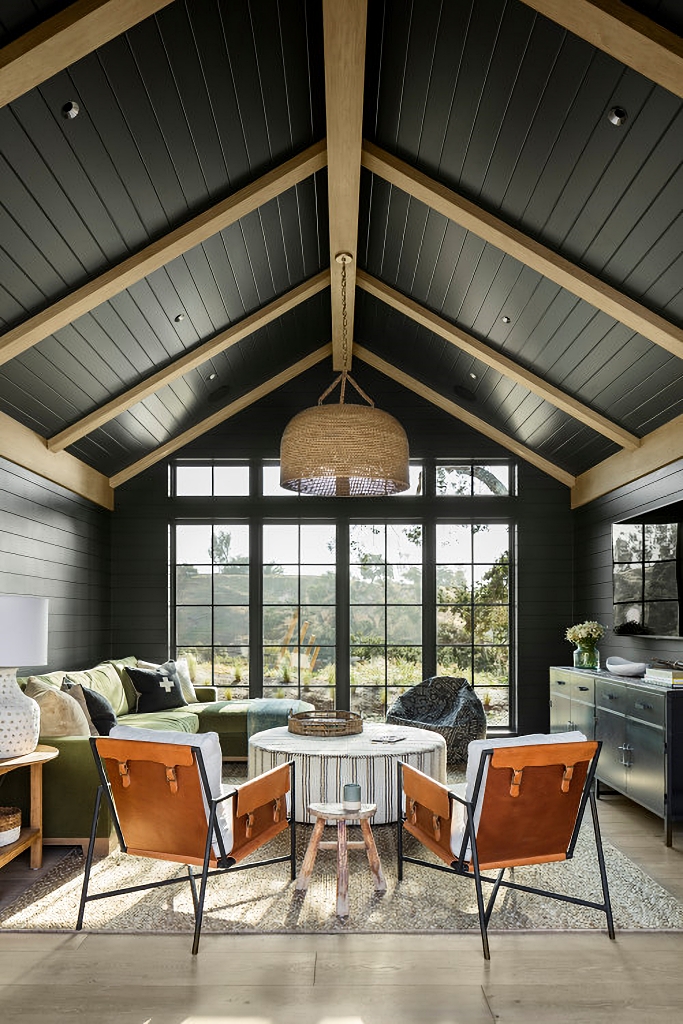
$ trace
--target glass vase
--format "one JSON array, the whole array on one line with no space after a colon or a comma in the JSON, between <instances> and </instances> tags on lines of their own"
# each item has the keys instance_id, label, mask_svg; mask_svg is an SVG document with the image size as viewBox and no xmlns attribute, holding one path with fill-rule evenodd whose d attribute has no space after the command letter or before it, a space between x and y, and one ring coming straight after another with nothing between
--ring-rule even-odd
<instances>
[{"instance_id":1,"label":"glass vase","mask_svg":"<svg viewBox=\"0 0 683 1024\"><path fill-rule=\"evenodd\" d=\"M587 645L583 644L576 647L573 653L573 664L575 668L599 670L600 666L600 657L599 652L595 646Z\"/></svg>"}]
</instances>

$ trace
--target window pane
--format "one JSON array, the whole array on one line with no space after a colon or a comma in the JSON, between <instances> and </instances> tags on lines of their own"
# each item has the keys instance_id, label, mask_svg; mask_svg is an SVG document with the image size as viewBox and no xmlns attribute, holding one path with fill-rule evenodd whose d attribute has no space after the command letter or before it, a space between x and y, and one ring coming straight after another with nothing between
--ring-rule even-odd
<instances>
[{"instance_id":1,"label":"window pane","mask_svg":"<svg viewBox=\"0 0 683 1024\"><path fill-rule=\"evenodd\" d=\"M472 554L471 541L471 526L467 524L444 523L436 525L436 554L437 562L450 563L464 562L471 563Z\"/></svg>"},{"instance_id":2,"label":"window pane","mask_svg":"<svg viewBox=\"0 0 683 1024\"><path fill-rule=\"evenodd\" d=\"M437 603L444 604L458 604L471 601L473 567L469 565L447 565L437 566L436 572L437 590Z\"/></svg>"},{"instance_id":3,"label":"window pane","mask_svg":"<svg viewBox=\"0 0 683 1024\"><path fill-rule=\"evenodd\" d=\"M509 565L498 563L494 565L476 565L473 569L475 601L479 603L507 603L509 598Z\"/></svg>"},{"instance_id":4,"label":"window pane","mask_svg":"<svg viewBox=\"0 0 683 1024\"><path fill-rule=\"evenodd\" d=\"M385 559L385 530L383 525L350 524L350 562L355 563L383 563Z\"/></svg>"},{"instance_id":5,"label":"window pane","mask_svg":"<svg viewBox=\"0 0 683 1024\"><path fill-rule=\"evenodd\" d=\"M365 721L384 722L386 712L386 693L384 683L384 673L382 672L381 684L374 686L360 685L352 687L351 696L351 710L361 715Z\"/></svg>"},{"instance_id":6,"label":"window pane","mask_svg":"<svg viewBox=\"0 0 683 1024\"><path fill-rule=\"evenodd\" d=\"M193 646L176 646L176 657L179 658L183 657L187 658L192 680L195 685L212 684L212 652L211 648L204 648Z\"/></svg>"},{"instance_id":7,"label":"window pane","mask_svg":"<svg viewBox=\"0 0 683 1024\"><path fill-rule=\"evenodd\" d=\"M300 618L301 626L299 632L299 644L304 645L334 645L336 636L335 609L329 606L307 606L301 605Z\"/></svg>"},{"instance_id":8,"label":"window pane","mask_svg":"<svg viewBox=\"0 0 683 1024\"><path fill-rule=\"evenodd\" d=\"M507 647L481 647L475 649L475 661L474 665L476 682L477 686L486 685L508 685L509 675L509 659Z\"/></svg>"},{"instance_id":9,"label":"window pane","mask_svg":"<svg viewBox=\"0 0 683 1024\"><path fill-rule=\"evenodd\" d=\"M184 563L191 564L206 564L212 562L212 527L208 525L177 525L176 530L176 562L180 564Z\"/></svg>"},{"instance_id":10,"label":"window pane","mask_svg":"<svg viewBox=\"0 0 683 1024\"><path fill-rule=\"evenodd\" d=\"M280 467L278 462L277 464L264 465L262 471L262 491L264 496L289 496L296 497L297 493L288 489L280 487Z\"/></svg>"},{"instance_id":11,"label":"window pane","mask_svg":"<svg viewBox=\"0 0 683 1024\"><path fill-rule=\"evenodd\" d=\"M487 524L473 528L474 562L493 562L501 558L507 561L509 545L509 529L506 525Z\"/></svg>"},{"instance_id":12,"label":"window pane","mask_svg":"<svg viewBox=\"0 0 683 1024\"><path fill-rule=\"evenodd\" d=\"M263 570L263 604L294 604L298 602L298 591L299 579L297 566L280 566L264 565Z\"/></svg>"},{"instance_id":13,"label":"window pane","mask_svg":"<svg viewBox=\"0 0 683 1024\"><path fill-rule=\"evenodd\" d=\"M336 556L336 528L334 524L325 524L323 525L301 525L300 530L300 543L301 547L300 560L303 563L335 564Z\"/></svg>"},{"instance_id":14,"label":"window pane","mask_svg":"<svg viewBox=\"0 0 683 1024\"><path fill-rule=\"evenodd\" d=\"M409 488L405 491L399 492L398 496L420 495L424 494L424 468L422 464L415 464L411 463L409 466Z\"/></svg>"},{"instance_id":15,"label":"window pane","mask_svg":"<svg viewBox=\"0 0 683 1024\"><path fill-rule=\"evenodd\" d=\"M644 560L661 561L676 558L678 523L667 523L665 524L645 524L644 529Z\"/></svg>"},{"instance_id":16,"label":"window pane","mask_svg":"<svg viewBox=\"0 0 683 1024\"><path fill-rule=\"evenodd\" d=\"M422 566L414 566L388 565L387 570L387 602L394 604L413 604L422 601Z\"/></svg>"},{"instance_id":17,"label":"window pane","mask_svg":"<svg viewBox=\"0 0 683 1024\"><path fill-rule=\"evenodd\" d=\"M229 525L218 525L214 527L213 538L213 558L215 563L249 563L249 525L241 525L231 524Z\"/></svg>"},{"instance_id":18,"label":"window pane","mask_svg":"<svg viewBox=\"0 0 683 1024\"><path fill-rule=\"evenodd\" d=\"M219 496L247 496L250 492L250 474L248 465L219 465L214 468L214 495Z\"/></svg>"},{"instance_id":19,"label":"window pane","mask_svg":"<svg viewBox=\"0 0 683 1024\"><path fill-rule=\"evenodd\" d=\"M263 558L264 564L299 564L299 527L295 525L281 525L264 525L263 530Z\"/></svg>"},{"instance_id":20,"label":"window pane","mask_svg":"<svg viewBox=\"0 0 683 1024\"><path fill-rule=\"evenodd\" d=\"M613 576L613 594L615 602L634 601L640 601L642 596L643 578L643 563L631 563L615 564Z\"/></svg>"},{"instance_id":21,"label":"window pane","mask_svg":"<svg viewBox=\"0 0 683 1024\"><path fill-rule=\"evenodd\" d=\"M405 564L422 564L422 525L398 525L388 524L386 528L387 546L387 561L393 563L397 562Z\"/></svg>"},{"instance_id":22,"label":"window pane","mask_svg":"<svg viewBox=\"0 0 683 1024\"><path fill-rule=\"evenodd\" d=\"M212 494L212 469L211 465L203 466L188 466L176 465L176 495L181 496L207 496Z\"/></svg>"},{"instance_id":23,"label":"window pane","mask_svg":"<svg viewBox=\"0 0 683 1024\"><path fill-rule=\"evenodd\" d=\"M646 602L644 606L644 622L653 635L678 635L679 629L678 602L658 601L660 602Z\"/></svg>"},{"instance_id":24,"label":"window pane","mask_svg":"<svg viewBox=\"0 0 683 1024\"><path fill-rule=\"evenodd\" d=\"M176 644L181 645L202 645L211 644L212 640L211 629L211 605L202 607L179 607L176 611Z\"/></svg>"},{"instance_id":25,"label":"window pane","mask_svg":"<svg viewBox=\"0 0 683 1024\"><path fill-rule=\"evenodd\" d=\"M471 622L472 616L470 604L457 606L442 606L437 609L437 644L462 644L470 642L472 637L471 628Z\"/></svg>"},{"instance_id":26,"label":"window pane","mask_svg":"<svg viewBox=\"0 0 683 1024\"><path fill-rule=\"evenodd\" d=\"M275 644L285 649L293 639L296 644L298 637L297 629L299 618L298 608L294 606L286 606L263 606L263 638L264 644Z\"/></svg>"},{"instance_id":27,"label":"window pane","mask_svg":"<svg viewBox=\"0 0 683 1024\"><path fill-rule=\"evenodd\" d=\"M472 670L472 650L469 646L446 646L437 648L437 675L448 675L458 678L465 678L469 681L473 679Z\"/></svg>"},{"instance_id":28,"label":"window pane","mask_svg":"<svg viewBox=\"0 0 683 1024\"><path fill-rule=\"evenodd\" d=\"M473 495L488 495L505 496L509 495L509 467L505 465L484 465L474 464L473 469Z\"/></svg>"},{"instance_id":29,"label":"window pane","mask_svg":"<svg viewBox=\"0 0 683 1024\"><path fill-rule=\"evenodd\" d=\"M394 685L407 683L412 685L422 680L422 649L418 646L414 647L402 646L398 648L387 647L387 680L389 685Z\"/></svg>"},{"instance_id":30,"label":"window pane","mask_svg":"<svg viewBox=\"0 0 683 1024\"><path fill-rule=\"evenodd\" d=\"M643 561L643 526L638 524L630 525L619 525L615 524L612 528L613 540L613 557L615 562Z\"/></svg>"},{"instance_id":31,"label":"window pane","mask_svg":"<svg viewBox=\"0 0 683 1024\"><path fill-rule=\"evenodd\" d=\"M300 593L302 602L320 604L336 604L336 572L328 566L312 566L306 566L300 578Z\"/></svg>"},{"instance_id":32,"label":"window pane","mask_svg":"<svg viewBox=\"0 0 683 1024\"><path fill-rule=\"evenodd\" d=\"M672 561L665 562L653 562L644 564L644 595L646 600L677 600L678 594L676 563Z\"/></svg>"},{"instance_id":33,"label":"window pane","mask_svg":"<svg viewBox=\"0 0 683 1024\"><path fill-rule=\"evenodd\" d=\"M211 583L211 576L206 566L178 565L176 569L176 601L178 605L187 604L203 604L210 603L212 598Z\"/></svg>"},{"instance_id":34,"label":"window pane","mask_svg":"<svg viewBox=\"0 0 683 1024\"><path fill-rule=\"evenodd\" d=\"M238 646L236 647L216 647L214 658L214 685L221 687L230 687L232 691L231 698L236 700L239 695L248 696L249 664L247 647Z\"/></svg>"},{"instance_id":35,"label":"window pane","mask_svg":"<svg viewBox=\"0 0 683 1024\"><path fill-rule=\"evenodd\" d=\"M496 606L486 607L476 606L474 610L474 641L478 644L504 644L508 642L508 606Z\"/></svg>"},{"instance_id":36,"label":"window pane","mask_svg":"<svg viewBox=\"0 0 683 1024\"><path fill-rule=\"evenodd\" d=\"M471 494L471 464L445 464L436 466L436 496L462 496Z\"/></svg>"},{"instance_id":37,"label":"window pane","mask_svg":"<svg viewBox=\"0 0 683 1024\"><path fill-rule=\"evenodd\" d=\"M351 662L350 669L352 685L375 685L384 687L386 676L386 665L384 647L363 647L351 646Z\"/></svg>"},{"instance_id":38,"label":"window pane","mask_svg":"<svg viewBox=\"0 0 683 1024\"><path fill-rule=\"evenodd\" d=\"M249 601L249 565L223 565L214 567L214 604L243 604Z\"/></svg>"},{"instance_id":39,"label":"window pane","mask_svg":"<svg viewBox=\"0 0 683 1024\"><path fill-rule=\"evenodd\" d=\"M422 636L422 606L414 606L404 605L402 606L388 606L386 610L387 632L387 643L392 644L420 644Z\"/></svg>"},{"instance_id":40,"label":"window pane","mask_svg":"<svg viewBox=\"0 0 683 1024\"><path fill-rule=\"evenodd\" d=\"M227 606L214 607L214 643L222 645L249 645L249 607Z\"/></svg>"},{"instance_id":41,"label":"window pane","mask_svg":"<svg viewBox=\"0 0 683 1024\"><path fill-rule=\"evenodd\" d=\"M364 644L383 645L385 641L385 609L383 605L365 605L363 606L351 606L350 611L350 630L352 641L358 644Z\"/></svg>"},{"instance_id":42,"label":"window pane","mask_svg":"<svg viewBox=\"0 0 683 1024\"><path fill-rule=\"evenodd\" d=\"M384 601L385 593L385 577L386 571L384 565L373 564L367 565L350 565L350 602L358 604L365 603L372 604Z\"/></svg>"}]
</instances>

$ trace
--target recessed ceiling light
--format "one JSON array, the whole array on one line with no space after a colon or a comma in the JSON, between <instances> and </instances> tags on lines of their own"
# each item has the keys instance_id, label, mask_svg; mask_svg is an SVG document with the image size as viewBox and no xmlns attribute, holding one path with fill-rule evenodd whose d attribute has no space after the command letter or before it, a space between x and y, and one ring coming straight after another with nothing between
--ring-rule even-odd
<instances>
[{"instance_id":1,"label":"recessed ceiling light","mask_svg":"<svg viewBox=\"0 0 683 1024\"><path fill-rule=\"evenodd\" d=\"M63 105L61 112L64 119L73 119L78 116L80 109L79 104L75 101L70 101Z\"/></svg>"},{"instance_id":2,"label":"recessed ceiling light","mask_svg":"<svg viewBox=\"0 0 683 1024\"><path fill-rule=\"evenodd\" d=\"M511 318L506 315L501 318L501 319L503 323L508 324L511 322Z\"/></svg>"},{"instance_id":3,"label":"recessed ceiling light","mask_svg":"<svg viewBox=\"0 0 683 1024\"><path fill-rule=\"evenodd\" d=\"M213 372L209 374L207 379L210 381L216 380L217 376L217 372Z\"/></svg>"},{"instance_id":4,"label":"recessed ceiling light","mask_svg":"<svg viewBox=\"0 0 683 1024\"><path fill-rule=\"evenodd\" d=\"M616 106L609 110L608 115L608 119L614 126L620 126L626 121L628 114L624 107Z\"/></svg>"},{"instance_id":5,"label":"recessed ceiling light","mask_svg":"<svg viewBox=\"0 0 683 1024\"><path fill-rule=\"evenodd\" d=\"M472 371L470 371L469 375L471 379L476 380L478 376L476 372Z\"/></svg>"},{"instance_id":6,"label":"recessed ceiling light","mask_svg":"<svg viewBox=\"0 0 683 1024\"><path fill-rule=\"evenodd\" d=\"M184 321L185 317L183 313L178 313L174 318L174 322L178 323Z\"/></svg>"}]
</instances>

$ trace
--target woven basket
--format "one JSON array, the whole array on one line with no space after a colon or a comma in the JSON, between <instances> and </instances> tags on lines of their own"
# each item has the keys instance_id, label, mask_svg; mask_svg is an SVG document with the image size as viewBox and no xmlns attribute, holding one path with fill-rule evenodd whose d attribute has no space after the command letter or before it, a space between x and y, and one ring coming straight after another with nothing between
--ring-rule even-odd
<instances>
[{"instance_id":1,"label":"woven basket","mask_svg":"<svg viewBox=\"0 0 683 1024\"><path fill-rule=\"evenodd\" d=\"M289 731L296 734L323 737L358 734L363 731L362 719L359 714L347 711L337 710L333 711L305 711L290 715L288 722Z\"/></svg>"},{"instance_id":2,"label":"woven basket","mask_svg":"<svg viewBox=\"0 0 683 1024\"><path fill-rule=\"evenodd\" d=\"M21 813L20 809L12 807L0 807L0 847L11 844L19 838L21 826Z\"/></svg>"}]
</instances>

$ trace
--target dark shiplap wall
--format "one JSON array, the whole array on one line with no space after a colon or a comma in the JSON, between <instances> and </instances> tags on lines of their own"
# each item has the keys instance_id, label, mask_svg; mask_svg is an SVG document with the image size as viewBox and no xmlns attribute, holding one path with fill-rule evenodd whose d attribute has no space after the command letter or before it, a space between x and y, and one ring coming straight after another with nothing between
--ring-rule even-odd
<instances>
[{"instance_id":1,"label":"dark shiplap wall","mask_svg":"<svg viewBox=\"0 0 683 1024\"><path fill-rule=\"evenodd\" d=\"M49 670L90 667L110 654L110 513L67 490L5 460L0 459L0 592L42 596L49 598Z\"/></svg>"},{"instance_id":2,"label":"dark shiplap wall","mask_svg":"<svg viewBox=\"0 0 683 1024\"><path fill-rule=\"evenodd\" d=\"M519 463L518 538L519 557L517 638L519 657L519 731L547 730L548 724L548 665L568 662L571 648L562 637L571 620L572 522L568 488L525 463ZM113 649L151 660L164 659L168 652L168 526L179 506L168 497L167 468L162 463L117 489L115 514L112 523L112 569ZM183 457L249 457L278 458L280 436L289 418L307 405L313 405L332 379L328 369L318 367L176 453ZM406 428L413 457L503 457L508 454L502 448L360 363L353 369L359 382L381 408L395 415ZM197 515L231 515L229 501L194 499ZM302 499L303 506L295 499L283 498L287 514L298 514L298 506L312 513L314 499ZM394 512L408 498L388 499ZM188 499L183 500L183 515L188 514Z\"/></svg>"},{"instance_id":3,"label":"dark shiplap wall","mask_svg":"<svg viewBox=\"0 0 683 1024\"><path fill-rule=\"evenodd\" d=\"M575 622L594 617L610 628L600 645L602 665L608 656L620 656L637 661L646 661L652 658L683 659L683 640L670 640L615 636L611 631L613 622L611 529L612 523L622 521L639 514L664 508L668 505L683 500L683 459L674 463L611 493L575 511Z\"/></svg>"}]
</instances>

